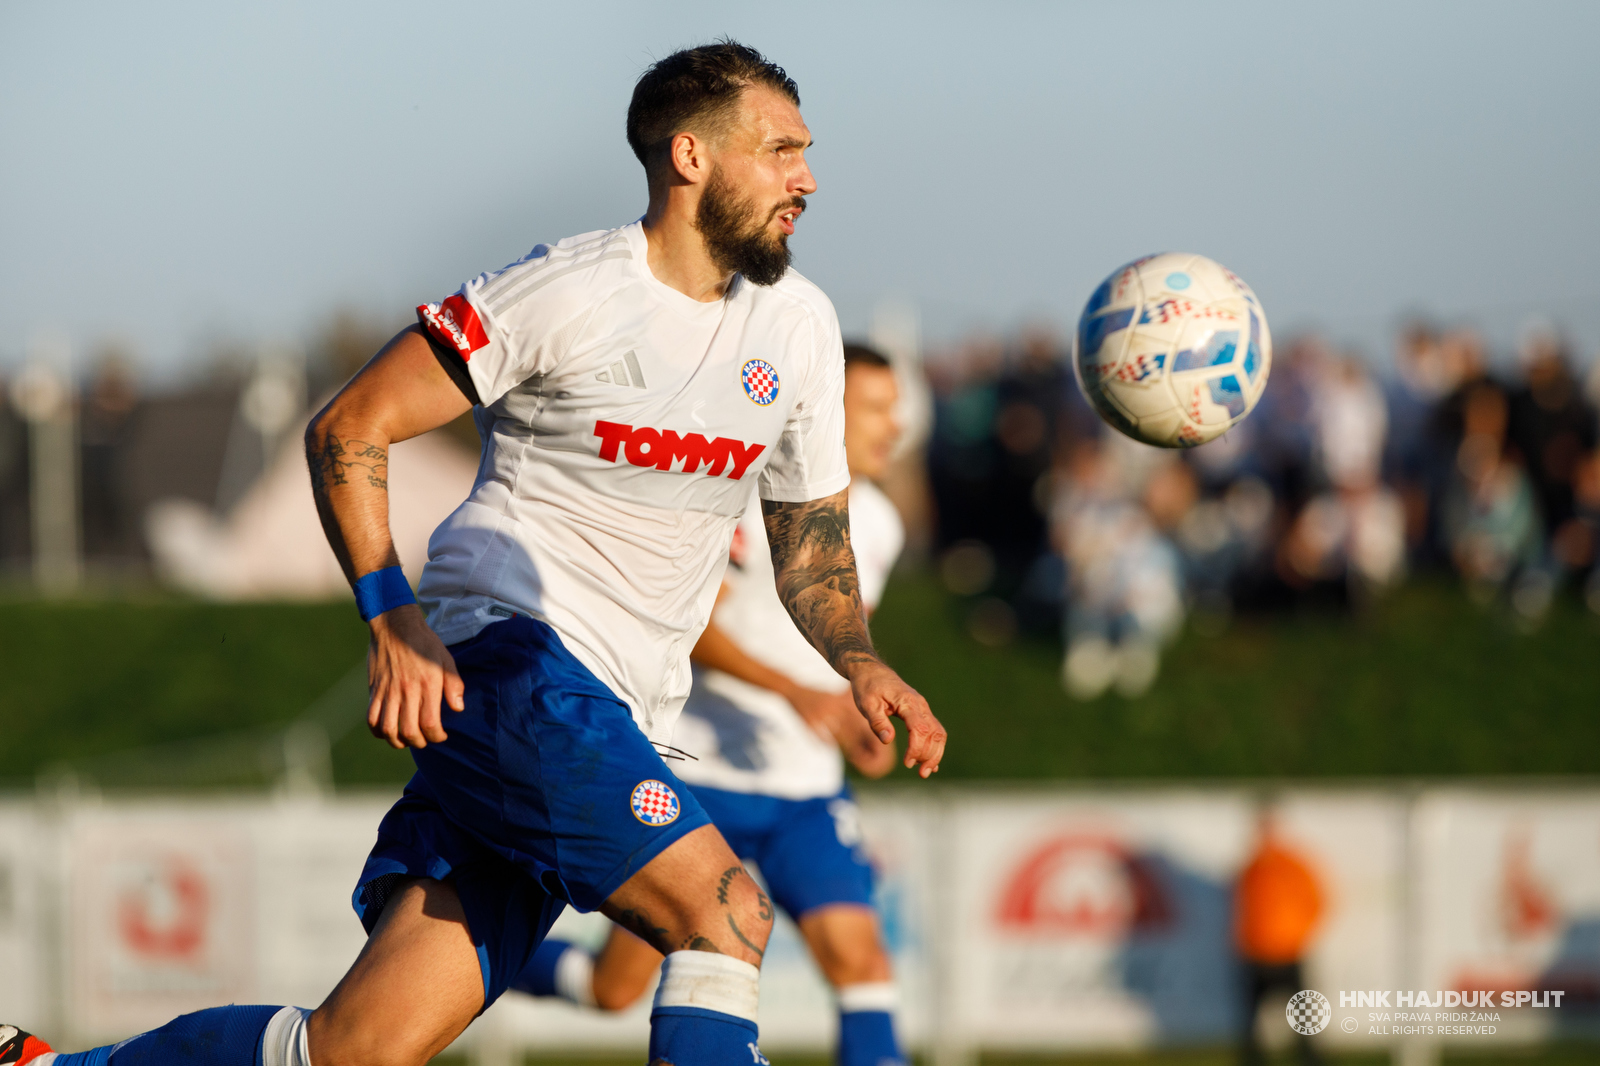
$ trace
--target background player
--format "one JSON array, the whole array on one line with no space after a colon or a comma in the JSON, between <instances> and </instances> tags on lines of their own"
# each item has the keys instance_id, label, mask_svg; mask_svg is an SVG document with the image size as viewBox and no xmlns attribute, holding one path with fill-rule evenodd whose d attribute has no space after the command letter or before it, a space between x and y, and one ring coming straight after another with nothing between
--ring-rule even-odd
<instances>
[{"instance_id":1,"label":"background player","mask_svg":"<svg viewBox=\"0 0 1600 1066\"><path fill-rule=\"evenodd\" d=\"M863 773L878 778L893 768L893 749L879 742L853 707L848 685L796 631L776 594L765 532L753 507L734 533L730 568L716 609L692 656L700 668L673 741L689 758L675 767L739 857L755 861L775 901L795 919L826 979L837 992L840 1017L838 1060L844 1066L873 1066L902 1061L894 1030L895 988L872 902L872 871L863 853L858 813L844 779L841 752ZM895 417L897 386L889 362L871 348L845 345L845 442L850 475L850 528L865 607L874 609L905 538L900 516L873 481L883 475L900 428ZM514 988L611 1010L626 1009L643 994L663 957L651 946L618 926L597 959L577 945L547 938Z\"/></svg>"},{"instance_id":2,"label":"background player","mask_svg":"<svg viewBox=\"0 0 1600 1066\"><path fill-rule=\"evenodd\" d=\"M395 747L412 746L419 771L383 822L354 899L370 938L350 971L316 1012L269 1006L214 1007L116 1045L58 1057L54 1066L334 1066L428 1062L519 974L565 903L604 912L668 955L652 1018L651 1060L686 1065L763 1062L756 1044L757 969L770 927L771 907L700 807L651 746L668 737L690 684L687 656L709 617L734 527L758 487L781 598L797 625L842 675L879 739L892 743L891 713L908 723L907 764L936 771L945 736L923 700L875 656L866 628L849 540L842 416L843 368L837 321L824 295L789 268L787 240L815 185L803 154L810 143L793 80L750 48L726 42L669 55L641 76L628 111L628 137L648 176L649 210L636 224L540 246L507 269L475 278L396 337L313 419L306 436L314 492L327 534L371 627L369 724ZM485 441L479 476L470 498L435 532L422 582L426 620L400 572L387 522L387 448L472 410ZM50 1050L23 1033L8 1034L0 1062L42 1063Z\"/></svg>"}]
</instances>

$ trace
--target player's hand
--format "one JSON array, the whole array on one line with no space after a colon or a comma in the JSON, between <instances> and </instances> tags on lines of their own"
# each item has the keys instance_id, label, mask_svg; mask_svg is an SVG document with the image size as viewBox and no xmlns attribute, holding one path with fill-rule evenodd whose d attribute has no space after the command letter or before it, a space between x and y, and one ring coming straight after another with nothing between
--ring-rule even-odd
<instances>
[{"instance_id":1,"label":"player's hand","mask_svg":"<svg viewBox=\"0 0 1600 1066\"><path fill-rule=\"evenodd\" d=\"M797 713L819 737L828 740L836 740L844 723L852 720L861 721L852 694L848 690L830 693L806 688L796 685L783 693L785 698L794 708Z\"/></svg>"},{"instance_id":2,"label":"player's hand","mask_svg":"<svg viewBox=\"0 0 1600 1066\"><path fill-rule=\"evenodd\" d=\"M875 735L867 721L855 708L852 700L848 716L838 722L834 737L844 756L857 771L869 778L880 778L892 771L897 759L897 746L892 743L886 744Z\"/></svg>"},{"instance_id":3,"label":"player's hand","mask_svg":"<svg viewBox=\"0 0 1600 1066\"><path fill-rule=\"evenodd\" d=\"M896 746L880 741L857 708L852 691L824 692L796 686L784 695L799 715L819 737L837 744L848 761L862 774L871 778L881 778L893 768L896 755Z\"/></svg>"},{"instance_id":4,"label":"player's hand","mask_svg":"<svg viewBox=\"0 0 1600 1066\"><path fill-rule=\"evenodd\" d=\"M919 775L926 779L938 770L947 739L946 730L933 714L925 699L882 662L865 663L852 671L851 681L856 704L877 739L887 746L894 743L894 730L889 717L900 717L907 725L908 743L903 762L906 767L918 769Z\"/></svg>"},{"instance_id":5,"label":"player's hand","mask_svg":"<svg viewBox=\"0 0 1600 1066\"><path fill-rule=\"evenodd\" d=\"M427 624L418 605L407 604L372 618L368 658L369 676L368 726L373 735L387 741L393 748L424 747L430 742L440 743L448 739L441 722L441 706L446 703L456 712L464 710L464 686L449 651Z\"/></svg>"}]
</instances>

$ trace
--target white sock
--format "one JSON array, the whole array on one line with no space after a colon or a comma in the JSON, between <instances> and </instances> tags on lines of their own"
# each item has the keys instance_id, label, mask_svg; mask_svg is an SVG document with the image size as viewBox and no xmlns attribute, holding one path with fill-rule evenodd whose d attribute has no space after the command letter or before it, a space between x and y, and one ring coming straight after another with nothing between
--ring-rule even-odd
<instances>
[{"instance_id":1,"label":"white sock","mask_svg":"<svg viewBox=\"0 0 1600 1066\"><path fill-rule=\"evenodd\" d=\"M893 981L851 984L837 988L836 993L840 1013L868 1011L894 1012L898 1004L897 987Z\"/></svg>"},{"instance_id":2,"label":"white sock","mask_svg":"<svg viewBox=\"0 0 1600 1066\"><path fill-rule=\"evenodd\" d=\"M593 988L594 957L584 949L575 946L567 949L558 959L554 971L554 983L556 991L560 996L578 1005L594 1008L597 1004Z\"/></svg>"},{"instance_id":3,"label":"white sock","mask_svg":"<svg viewBox=\"0 0 1600 1066\"><path fill-rule=\"evenodd\" d=\"M654 1007L695 1007L730 1015L753 1023L757 1021L759 997L759 969L755 966L726 955L702 951L684 950L667 954L654 1001Z\"/></svg>"},{"instance_id":4,"label":"white sock","mask_svg":"<svg viewBox=\"0 0 1600 1066\"><path fill-rule=\"evenodd\" d=\"M280 1010L270 1019L261 1039L261 1061L264 1066L311 1066L308 1045L307 1022L312 1010L290 1006Z\"/></svg>"}]
</instances>

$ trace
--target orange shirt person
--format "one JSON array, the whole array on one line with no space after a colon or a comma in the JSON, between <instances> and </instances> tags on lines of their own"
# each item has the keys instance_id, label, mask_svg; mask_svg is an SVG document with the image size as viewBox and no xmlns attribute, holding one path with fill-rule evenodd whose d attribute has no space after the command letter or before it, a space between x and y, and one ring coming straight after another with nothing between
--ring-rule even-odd
<instances>
[{"instance_id":1,"label":"orange shirt person","mask_svg":"<svg viewBox=\"0 0 1600 1066\"><path fill-rule=\"evenodd\" d=\"M1240 1059L1244 1066L1256 1066L1264 1060L1256 1034L1255 1019L1263 1000L1276 990L1288 998L1306 986L1301 962L1327 906L1317 874L1304 858L1281 840L1270 811L1261 817L1256 848L1238 878L1235 891L1235 944L1243 962L1244 1007L1240 1037ZM1301 1034L1298 1040L1299 1060L1307 1066L1317 1063L1320 1059L1310 1038Z\"/></svg>"},{"instance_id":2,"label":"orange shirt person","mask_svg":"<svg viewBox=\"0 0 1600 1066\"><path fill-rule=\"evenodd\" d=\"M1300 960L1324 911L1325 901L1315 873L1299 855L1283 845L1269 828L1251 860L1239 876L1235 897L1235 942L1241 957L1253 962L1282 965Z\"/></svg>"}]
</instances>

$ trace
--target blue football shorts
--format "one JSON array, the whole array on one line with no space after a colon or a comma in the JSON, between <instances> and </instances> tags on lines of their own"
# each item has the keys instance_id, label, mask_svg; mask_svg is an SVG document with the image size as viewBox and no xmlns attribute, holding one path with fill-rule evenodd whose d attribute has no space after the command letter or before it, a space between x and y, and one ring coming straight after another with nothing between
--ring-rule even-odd
<instances>
[{"instance_id":1,"label":"blue football shorts","mask_svg":"<svg viewBox=\"0 0 1600 1066\"><path fill-rule=\"evenodd\" d=\"M859 812L846 786L838 795L796 800L692 786L694 795L739 858L755 861L774 901L795 920L820 907L836 904L873 905L873 872L861 838Z\"/></svg>"},{"instance_id":2,"label":"blue football shorts","mask_svg":"<svg viewBox=\"0 0 1600 1066\"><path fill-rule=\"evenodd\" d=\"M465 685L465 711L443 713L448 741L412 750L417 772L383 821L353 897L354 908L370 934L396 886L406 877L449 879L461 899L484 978L485 1006L495 1001L524 966L566 904L592 911L666 847L711 821L692 793L672 774L620 699L573 657L548 624L521 616L489 625L475 636L449 648Z\"/></svg>"}]
</instances>

